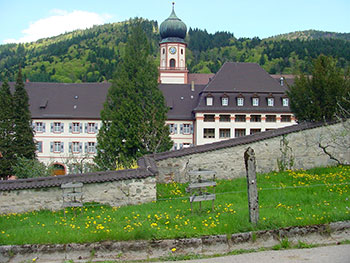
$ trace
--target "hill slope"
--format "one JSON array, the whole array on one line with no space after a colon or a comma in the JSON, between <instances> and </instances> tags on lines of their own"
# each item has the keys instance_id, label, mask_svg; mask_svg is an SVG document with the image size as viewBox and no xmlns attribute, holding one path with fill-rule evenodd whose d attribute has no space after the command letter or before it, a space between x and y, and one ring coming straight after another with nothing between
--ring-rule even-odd
<instances>
[{"instance_id":1,"label":"hill slope","mask_svg":"<svg viewBox=\"0 0 350 263\"><path fill-rule=\"evenodd\" d=\"M350 41L350 33L342 33L332 32L313 30L307 30L303 31L299 31L283 34L281 34L267 39L274 40L293 40L297 39L301 40L305 40L326 39L339 39L346 40Z\"/></svg>"},{"instance_id":2,"label":"hill slope","mask_svg":"<svg viewBox=\"0 0 350 263\"><path fill-rule=\"evenodd\" d=\"M22 66L25 77L32 81L74 82L97 82L111 79L114 73L127 38L131 25L137 22L140 23L150 40L151 49L154 54L157 54L159 38L158 33L158 25L156 21L150 21L142 19L133 19L120 23L107 24L100 26L95 26L91 29L79 30L69 33L63 34L59 36L40 40L30 43L16 45L12 44L0 46L0 71L11 80L14 76L18 69L18 65Z\"/></svg>"},{"instance_id":3,"label":"hill slope","mask_svg":"<svg viewBox=\"0 0 350 263\"><path fill-rule=\"evenodd\" d=\"M140 18L136 18L123 22L103 25L84 30L79 30L54 37L40 40L32 43L0 45L0 81L7 77L10 81L14 80L20 64L22 67L25 78L31 81L52 82L99 82L112 79L125 45L131 25L139 22L149 38L154 61L158 66L159 60L159 44L160 38L158 30L158 23ZM340 67L345 68L350 65L350 34L343 34L311 30L286 34L262 40L258 38L244 38L236 39L231 32L218 32L211 34L204 30L190 28L186 40L188 44L187 55L187 66L191 73L216 73L225 61L252 62L260 64L265 70L272 74L280 73L291 74L301 70L307 73L312 60L320 54L336 57Z\"/></svg>"}]
</instances>

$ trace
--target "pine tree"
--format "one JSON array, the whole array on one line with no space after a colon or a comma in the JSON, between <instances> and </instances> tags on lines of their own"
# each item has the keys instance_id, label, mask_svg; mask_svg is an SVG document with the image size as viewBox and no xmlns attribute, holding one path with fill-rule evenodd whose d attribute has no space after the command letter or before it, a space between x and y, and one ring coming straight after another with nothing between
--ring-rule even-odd
<instances>
[{"instance_id":1,"label":"pine tree","mask_svg":"<svg viewBox=\"0 0 350 263\"><path fill-rule=\"evenodd\" d=\"M341 70L336 65L336 60L321 54L313 63L312 76L305 76L304 74L300 74L295 80L295 84L289 88L288 95L290 98L290 106L298 121L316 121L333 120L338 107L338 103L342 100L346 93L348 82Z\"/></svg>"},{"instance_id":2,"label":"pine tree","mask_svg":"<svg viewBox=\"0 0 350 263\"><path fill-rule=\"evenodd\" d=\"M16 82L15 87L15 91L13 96L14 104L14 120L15 124L14 131L15 137L13 146L18 157L23 157L29 159L35 159L35 154L36 148L33 139L33 130L31 124L31 115L29 109L29 100L28 95L25 89L21 71L21 67L18 73Z\"/></svg>"},{"instance_id":3,"label":"pine tree","mask_svg":"<svg viewBox=\"0 0 350 263\"><path fill-rule=\"evenodd\" d=\"M135 24L126 44L124 56L117 70L116 75L108 92L106 101L103 109L101 113L102 126L97 137L98 141L98 151L95 161L101 169L115 169L118 164L128 168L138 158L146 154L169 150L172 145L169 135L169 131L165 124L167 110L164 98L161 92L158 88L158 73L157 68L149 52L150 47L145 34L139 25Z\"/></svg>"},{"instance_id":4,"label":"pine tree","mask_svg":"<svg viewBox=\"0 0 350 263\"><path fill-rule=\"evenodd\" d=\"M5 180L8 176L13 175L13 168L16 162L16 157L13 146L14 136L14 127L13 104L13 100L7 80L5 80L2 85L0 89L0 151L3 157L0 160L0 177Z\"/></svg>"}]
</instances>

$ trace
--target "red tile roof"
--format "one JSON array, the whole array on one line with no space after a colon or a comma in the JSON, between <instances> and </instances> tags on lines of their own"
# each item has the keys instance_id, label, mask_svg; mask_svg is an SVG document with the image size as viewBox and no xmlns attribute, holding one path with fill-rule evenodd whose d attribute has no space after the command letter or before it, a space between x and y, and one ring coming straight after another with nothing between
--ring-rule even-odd
<instances>
[{"instance_id":1,"label":"red tile roof","mask_svg":"<svg viewBox=\"0 0 350 263\"><path fill-rule=\"evenodd\" d=\"M193 80L195 85L205 85L209 83L210 79L211 79L216 75L214 74L205 74L193 73L188 75L188 83L191 84Z\"/></svg>"}]
</instances>

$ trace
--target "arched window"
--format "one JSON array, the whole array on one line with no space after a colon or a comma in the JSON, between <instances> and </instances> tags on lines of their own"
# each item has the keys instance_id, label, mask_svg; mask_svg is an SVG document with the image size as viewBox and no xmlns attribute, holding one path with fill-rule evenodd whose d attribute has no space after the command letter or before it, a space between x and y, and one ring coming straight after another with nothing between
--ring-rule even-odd
<instances>
[{"instance_id":1,"label":"arched window","mask_svg":"<svg viewBox=\"0 0 350 263\"><path fill-rule=\"evenodd\" d=\"M165 54L165 48L163 48L162 51L163 54Z\"/></svg>"},{"instance_id":2,"label":"arched window","mask_svg":"<svg viewBox=\"0 0 350 263\"><path fill-rule=\"evenodd\" d=\"M183 55L183 49L181 49L181 55Z\"/></svg>"},{"instance_id":3,"label":"arched window","mask_svg":"<svg viewBox=\"0 0 350 263\"><path fill-rule=\"evenodd\" d=\"M175 68L176 67L176 63L175 59L170 59L170 68Z\"/></svg>"}]
</instances>

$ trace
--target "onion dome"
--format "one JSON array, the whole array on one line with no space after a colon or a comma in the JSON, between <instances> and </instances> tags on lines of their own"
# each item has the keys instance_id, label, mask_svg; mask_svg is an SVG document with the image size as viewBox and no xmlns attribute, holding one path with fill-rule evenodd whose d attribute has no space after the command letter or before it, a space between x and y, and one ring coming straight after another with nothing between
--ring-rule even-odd
<instances>
[{"instance_id":1,"label":"onion dome","mask_svg":"<svg viewBox=\"0 0 350 263\"><path fill-rule=\"evenodd\" d=\"M186 37L187 29L187 28L184 22L176 16L174 9L174 2L173 4L172 11L170 15L166 20L161 23L160 28L160 34L162 39L161 43L170 42L183 42L184 44L184 38Z\"/></svg>"}]
</instances>

